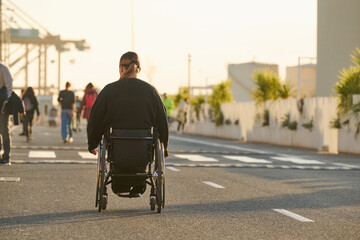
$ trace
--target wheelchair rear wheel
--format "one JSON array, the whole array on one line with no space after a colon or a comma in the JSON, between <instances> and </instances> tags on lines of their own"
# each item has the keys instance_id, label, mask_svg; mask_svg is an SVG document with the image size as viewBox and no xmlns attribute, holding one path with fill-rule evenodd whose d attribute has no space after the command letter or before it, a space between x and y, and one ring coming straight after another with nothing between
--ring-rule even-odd
<instances>
[{"instance_id":1,"label":"wheelchair rear wheel","mask_svg":"<svg viewBox=\"0 0 360 240\"><path fill-rule=\"evenodd\" d=\"M107 144L105 136L102 142L99 146L98 160L97 169L97 180L96 199L96 203L95 207L98 207L98 211L101 212L101 210L105 210L106 209L107 201L106 184L106 180L105 175L107 174L106 159L106 148Z\"/></svg>"},{"instance_id":2,"label":"wheelchair rear wheel","mask_svg":"<svg viewBox=\"0 0 360 240\"><path fill-rule=\"evenodd\" d=\"M156 194L156 198L157 212L160 213L162 208L164 208L165 204L165 171L163 147L159 140L158 141L156 145L155 164L155 171L157 174L155 181Z\"/></svg>"}]
</instances>

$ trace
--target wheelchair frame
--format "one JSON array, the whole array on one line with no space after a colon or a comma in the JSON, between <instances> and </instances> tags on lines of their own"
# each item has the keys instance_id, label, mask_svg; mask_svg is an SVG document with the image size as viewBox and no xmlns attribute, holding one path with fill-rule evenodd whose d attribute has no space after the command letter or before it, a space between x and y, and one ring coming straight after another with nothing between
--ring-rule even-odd
<instances>
[{"instance_id":1,"label":"wheelchair frame","mask_svg":"<svg viewBox=\"0 0 360 240\"><path fill-rule=\"evenodd\" d=\"M106 185L110 184L112 182L111 178L115 176L120 177L139 177L141 176L146 178L146 184L151 185L150 196L150 207L153 212L157 208L157 213L161 213L161 209L165 207L165 161L163 145L158 138L155 143L152 144L152 150L154 152L152 161L148 162L147 173L125 174L112 173L110 169L110 164L107 152L110 146L107 137L103 135L102 140L99 145L98 152L96 194L96 198L95 207L98 207L99 212L106 209L108 201L108 197ZM149 137L111 137L111 138L134 141L139 140L153 140L153 136ZM131 195L126 195L125 197L131 198ZM152 171L152 165L154 165L154 171Z\"/></svg>"}]
</instances>

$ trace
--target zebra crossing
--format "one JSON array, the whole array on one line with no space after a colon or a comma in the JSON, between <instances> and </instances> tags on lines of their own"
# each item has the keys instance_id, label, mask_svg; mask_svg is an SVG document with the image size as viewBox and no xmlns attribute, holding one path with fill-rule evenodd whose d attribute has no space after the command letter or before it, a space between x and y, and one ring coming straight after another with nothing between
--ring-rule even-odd
<instances>
[{"instance_id":1,"label":"zebra crossing","mask_svg":"<svg viewBox=\"0 0 360 240\"><path fill-rule=\"evenodd\" d=\"M212 154L200 153L196 154L190 153L173 153L167 160L167 166L171 167L223 167L252 168L271 168L294 169L308 169L319 170L323 169L330 170L360 170L360 166L352 165L348 165L340 163L331 163L306 157L302 157L289 155L269 155L259 154L244 156L246 155L230 154ZM98 157L86 151L72 150L63 151L61 150L54 151L48 150L29 150L29 151L18 153L14 157L13 163L61 163L65 164L69 163L78 164L95 164Z\"/></svg>"}]
</instances>

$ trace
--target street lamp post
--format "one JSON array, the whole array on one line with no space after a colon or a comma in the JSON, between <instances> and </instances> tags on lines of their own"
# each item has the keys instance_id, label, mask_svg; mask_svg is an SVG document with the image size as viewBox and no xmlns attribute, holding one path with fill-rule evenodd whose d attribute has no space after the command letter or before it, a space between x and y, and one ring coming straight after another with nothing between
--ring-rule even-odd
<instances>
[{"instance_id":1,"label":"street lamp post","mask_svg":"<svg viewBox=\"0 0 360 240\"><path fill-rule=\"evenodd\" d=\"M132 51L134 51L134 0L131 0L131 25L132 37L131 41Z\"/></svg>"},{"instance_id":2,"label":"street lamp post","mask_svg":"<svg viewBox=\"0 0 360 240\"><path fill-rule=\"evenodd\" d=\"M191 73L190 69L191 61L191 56L189 52L188 57L188 97L190 102L191 92L191 82L190 84L191 80Z\"/></svg>"}]
</instances>

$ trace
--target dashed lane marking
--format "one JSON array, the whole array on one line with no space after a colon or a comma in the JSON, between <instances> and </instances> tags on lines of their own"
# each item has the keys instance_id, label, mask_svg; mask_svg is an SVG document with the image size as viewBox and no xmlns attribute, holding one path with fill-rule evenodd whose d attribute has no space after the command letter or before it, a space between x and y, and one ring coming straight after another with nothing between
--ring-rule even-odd
<instances>
[{"instance_id":1,"label":"dashed lane marking","mask_svg":"<svg viewBox=\"0 0 360 240\"><path fill-rule=\"evenodd\" d=\"M84 159L95 159L99 158L97 156L92 154L88 152L78 152L79 155Z\"/></svg>"},{"instance_id":2,"label":"dashed lane marking","mask_svg":"<svg viewBox=\"0 0 360 240\"><path fill-rule=\"evenodd\" d=\"M221 188L219 189L225 188L225 187L212 182L206 181L202 181L203 183L213 187L216 188Z\"/></svg>"},{"instance_id":3,"label":"dashed lane marking","mask_svg":"<svg viewBox=\"0 0 360 240\"><path fill-rule=\"evenodd\" d=\"M174 156L178 158L181 158L186 159L190 161L199 162L218 162L218 160L213 158L207 157L201 155L185 154L187 155L179 154L175 154Z\"/></svg>"},{"instance_id":4,"label":"dashed lane marking","mask_svg":"<svg viewBox=\"0 0 360 240\"><path fill-rule=\"evenodd\" d=\"M259 159L243 156L222 156L225 158L229 159L243 162L248 163L271 163L273 162L262 159Z\"/></svg>"},{"instance_id":5,"label":"dashed lane marking","mask_svg":"<svg viewBox=\"0 0 360 240\"><path fill-rule=\"evenodd\" d=\"M284 156L282 157L271 157L271 159L280 160L278 161L292 162L298 164L324 164L323 162L315 160L309 160L296 157L292 156Z\"/></svg>"},{"instance_id":6,"label":"dashed lane marking","mask_svg":"<svg viewBox=\"0 0 360 240\"><path fill-rule=\"evenodd\" d=\"M172 171L180 171L180 170L174 167L169 167L171 166L167 167L166 168Z\"/></svg>"},{"instance_id":7,"label":"dashed lane marking","mask_svg":"<svg viewBox=\"0 0 360 240\"><path fill-rule=\"evenodd\" d=\"M56 158L56 155L54 151L29 151L29 153L28 157L31 158Z\"/></svg>"},{"instance_id":8,"label":"dashed lane marking","mask_svg":"<svg viewBox=\"0 0 360 240\"><path fill-rule=\"evenodd\" d=\"M18 182L20 181L20 177L0 177L0 182Z\"/></svg>"},{"instance_id":9,"label":"dashed lane marking","mask_svg":"<svg viewBox=\"0 0 360 240\"><path fill-rule=\"evenodd\" d=\"M292 218L302 222L314 222L313 220L306 218L302 216L286 210L284 209L272 209L275 211Z\"/></svg>"}]
</instances>

